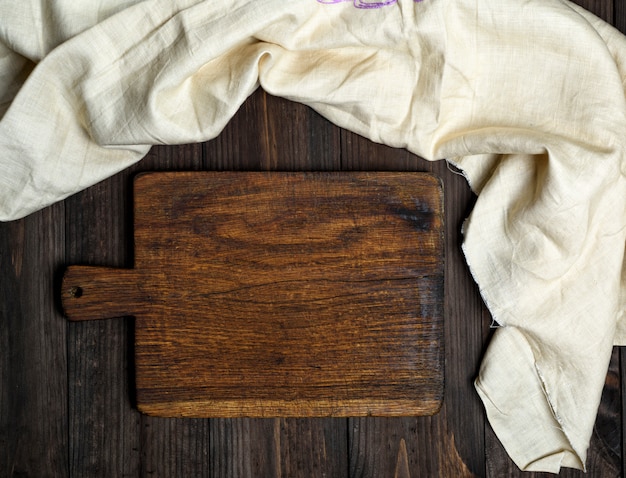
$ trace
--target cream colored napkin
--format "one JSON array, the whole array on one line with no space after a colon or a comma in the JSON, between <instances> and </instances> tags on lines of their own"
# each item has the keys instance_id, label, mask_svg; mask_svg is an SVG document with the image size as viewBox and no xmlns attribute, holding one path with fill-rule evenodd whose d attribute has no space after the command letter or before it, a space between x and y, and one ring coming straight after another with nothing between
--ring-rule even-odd
<instances>
[{"instance_id":1,"label":"cream colored napkin","mask_svg":"<svg viewBox=\"0 0 626 478\"><path fill-rule=\"evenodd\" d=\"M479 199L465 226L464 252L498 328L487 351L476 384L493 428L514 461L523 469L557 472L561 466L583 468L613 344L625 344L623 262L626 230L624 164L626 140L626 106L623 83L626 70L626 40L616 30L578 7L561 0L421 0L348 1L330 0L193 0L99 1L99 9L69 0L26 2L0 1L0 219L17 219L108 177L143 157L152 144L197 142L216 137L244 100L260 85L270 93L307 104L338 125L382 143L409 150L430 160L446 158L462 169Z\"/></svg>"}]
</instances>

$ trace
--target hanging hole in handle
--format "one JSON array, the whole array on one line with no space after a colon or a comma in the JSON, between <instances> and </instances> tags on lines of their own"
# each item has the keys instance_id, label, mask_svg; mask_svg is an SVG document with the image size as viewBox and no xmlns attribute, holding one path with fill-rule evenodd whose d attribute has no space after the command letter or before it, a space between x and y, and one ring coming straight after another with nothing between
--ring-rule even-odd
<instances>
[{"instance_id":1,"label":"hanging hole in handle","mask_svg":"<svg viewBox=\"0 0 626 478\"><path fill-rule=\"evenodd\" d=\"M83 294L83 290L82 288L78 286L75 286L70 288L69 293L72 298L77 298L75 299L81 298Z\"/></svg>"}]
</instances>

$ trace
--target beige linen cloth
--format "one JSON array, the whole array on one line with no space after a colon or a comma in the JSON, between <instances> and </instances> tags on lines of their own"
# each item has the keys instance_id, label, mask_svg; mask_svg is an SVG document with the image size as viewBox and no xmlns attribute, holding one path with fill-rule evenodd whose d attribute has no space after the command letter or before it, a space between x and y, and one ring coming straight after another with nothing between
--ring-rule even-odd
<instances>
[{"instance_id":1,"label":"beige linen cloth","mask_svg":"<svg viewBox=\"0 0 626 478\"><path fill-rule=\"evenodd\" d=\"M217 136L245 99L260 85L270 93L306 104L337 124L376 141L409 150L430 160L447 159L462 170L479 199L465 226L464 253L488 307L500 325L487 350L476 383L492 426L513 460L521 469L557 472L561 466L583 468L613 345L626 344L624 255L626 227L626 104L623 84L626 73L626 40L618 31L582 9L562 0L403 0L378 2L325 0L126 0L22 2L0 0L0 220L17 219L89 186L141 159L152 144L201 142Z\"/></svg>"}]
</instances>

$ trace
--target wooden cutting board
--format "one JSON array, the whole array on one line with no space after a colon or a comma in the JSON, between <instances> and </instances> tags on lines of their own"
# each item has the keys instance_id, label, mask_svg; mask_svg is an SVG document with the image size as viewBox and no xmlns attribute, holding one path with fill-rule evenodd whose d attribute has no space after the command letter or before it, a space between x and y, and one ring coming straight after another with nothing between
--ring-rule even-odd
<instances>
[{"instance_id":1,"label":"wooden cutting board","mask_svg":"<svg viewBox=\"0 0 626 478\"><path fill-rule=\"evenodd\" d=\"M223 417L252 416L387 416L436 414L443 396L443 218L441 185L434 176L422 173L313 173L175 172L138 175L134 183L135 265L131 270L71 265L64 276L61 300L69 320L86 320L125 316L135 316L136 393L139 411L156 416Z\"/></svg>"}]
</instances>

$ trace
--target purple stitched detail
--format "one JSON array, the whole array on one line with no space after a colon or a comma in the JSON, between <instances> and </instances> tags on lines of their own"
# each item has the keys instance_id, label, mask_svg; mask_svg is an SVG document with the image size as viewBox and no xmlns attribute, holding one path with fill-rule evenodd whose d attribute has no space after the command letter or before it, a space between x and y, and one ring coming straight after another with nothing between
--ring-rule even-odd
<instances>
[{"instance_id":1,"label":"purple stitched detail","mask_svg":"<svg viewBox=\"0 0 626 478\"><path fill-rule=\"evenodd\" d=\"M318 3L327 4L333 4L345 2L352 2L356 8L363 9L376 9L381 8L385 6L397 3L397 0L384 0L380 1L364 0L317 0ZM421 2L423 0L414 0L415 3Z\"/></svg>"}]
</instances>

